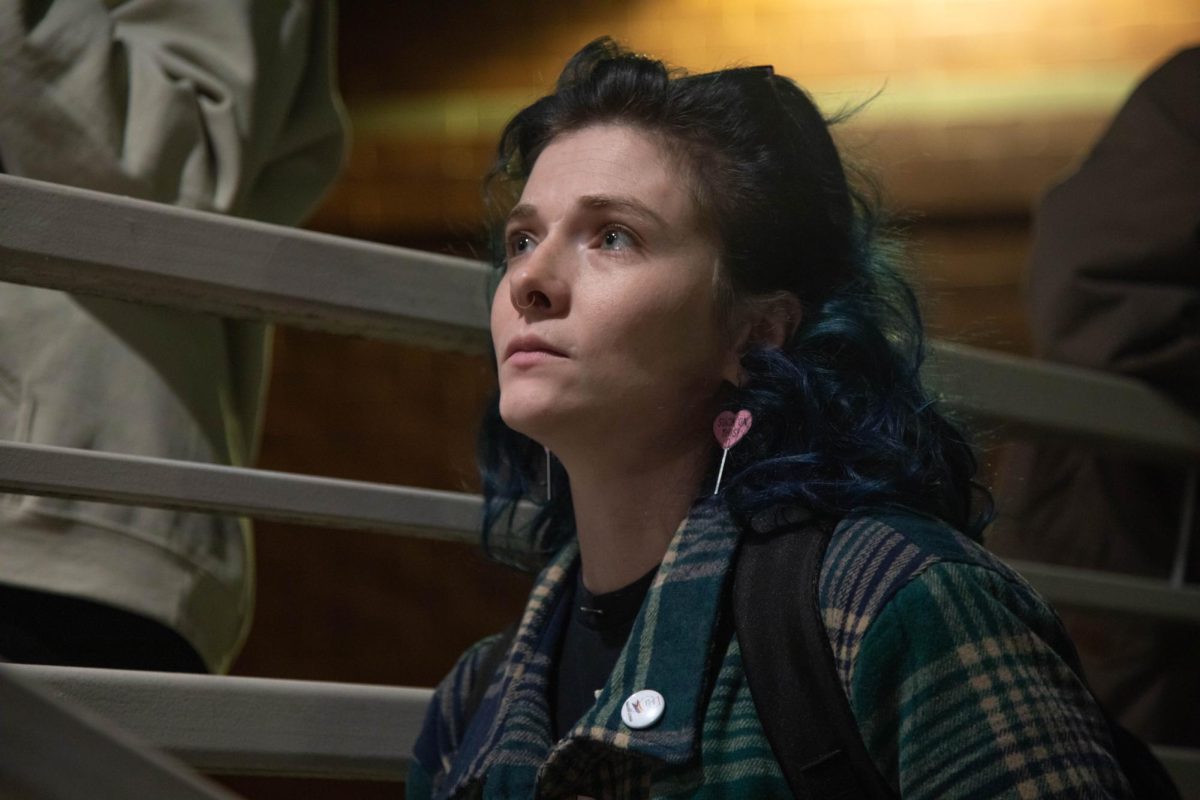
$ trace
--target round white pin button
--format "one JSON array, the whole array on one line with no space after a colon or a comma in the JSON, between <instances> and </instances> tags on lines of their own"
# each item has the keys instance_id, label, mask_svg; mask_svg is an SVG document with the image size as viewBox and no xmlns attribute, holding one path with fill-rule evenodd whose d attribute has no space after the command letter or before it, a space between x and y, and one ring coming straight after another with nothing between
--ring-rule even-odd
<instances>
[{"instance_id":1,"label":"round white pin button","mask_svg":"<svg viewBox=\"0 0 1200 800\"><path fill-rule=\"evenodd\" d=\"M630 695L622 705L621 714L623 722L629 727L635 729L643 729L651 726L657 722L665 710L665 701L662 695L653 690L641 690Z\"/></svg>"}]
</instances>

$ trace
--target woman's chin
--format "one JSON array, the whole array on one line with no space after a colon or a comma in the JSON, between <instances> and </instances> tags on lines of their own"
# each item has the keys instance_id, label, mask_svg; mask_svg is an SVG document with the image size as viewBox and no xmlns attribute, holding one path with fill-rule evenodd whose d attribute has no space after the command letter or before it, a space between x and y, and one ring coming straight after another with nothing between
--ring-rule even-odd
<instances>
[{"instance_id":1,"label":"woman's chin","mask_svg":"<svg viewBox=\"0 0 1200 800\"><path fill-rule=\"evenodd\" d=\"M569 425L569 421L560 404L535 400L531 398L509 399L502 394L500 405L500 416L508 427L545 445L554 439L554 433Z\"/></svg>"}]
</instances>

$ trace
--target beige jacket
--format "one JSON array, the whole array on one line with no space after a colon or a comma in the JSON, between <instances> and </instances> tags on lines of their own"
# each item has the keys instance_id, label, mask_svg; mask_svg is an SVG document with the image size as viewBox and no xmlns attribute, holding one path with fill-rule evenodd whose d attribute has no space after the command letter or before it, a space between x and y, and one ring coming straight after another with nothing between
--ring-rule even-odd
<instances>
[{"instance_id":1,"label":"beige jacket","mask_svg":"<svg viewBox=\"0 0 1200 800\"><path fill-rule=\"evenodd\" d=\"M50 3L0 0L0 164L11 174L284 224L299 223L331 181L343 160L345 126L332 75L332 5L324 0L56 0ZM206 462L241 464L252 462L264 385L268 332L255 324L0 283L0 437L19 441ZM215 672L227 669L245 636L253 605L253 567L248 525L236 519L61 499L0 495L0 581L102 601L157 619L184 634Z\"/></svg>"}]
</instances>

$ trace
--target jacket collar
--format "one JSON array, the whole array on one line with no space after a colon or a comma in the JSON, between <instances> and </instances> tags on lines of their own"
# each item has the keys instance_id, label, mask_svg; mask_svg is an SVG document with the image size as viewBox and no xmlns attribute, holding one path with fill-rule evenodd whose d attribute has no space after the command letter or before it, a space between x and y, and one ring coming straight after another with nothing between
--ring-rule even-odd
<instances>
[{"instance_id":1,"label":"jacket collar","mask_svg":"<svg viewBox=\"0 0 1200 800\"><path fill-rule=\"evenodd\" d=\"M489 797L495 781L507 785L505 791L531 796L532 783L539 778L544 787L570 785L593 770L599 760L623 762L623 768L639 769L646 759L678 765L698 754L704 709L719 662L724 654L723 600L737 545L738 531L720 498L707 498L697 504L675 534L633 626L630 637L595 705L559 743L552 742L548 697L549 676L568 615L567 591L578 560L578 546L573 542L564 548L542 572L530 596L503 674L497 674L464 737L460 753L472 757L461 759L447 781L448 795L487 774ZM636 731L623 724L620 711L628 696L642 689L656 689L665 699L664 713L654 726ZM620 750L635 758L612 759Z\"/></svg>"}]
</instances>

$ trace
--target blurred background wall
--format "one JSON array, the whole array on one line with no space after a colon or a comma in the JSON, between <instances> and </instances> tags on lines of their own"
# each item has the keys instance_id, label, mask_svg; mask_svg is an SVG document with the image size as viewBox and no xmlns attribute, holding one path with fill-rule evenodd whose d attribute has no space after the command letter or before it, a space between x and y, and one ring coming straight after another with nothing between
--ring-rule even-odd
<instances>
[{"instance_id":1,"label":"blurred background wall","mask_svg":"<svg viewBox=\"0 0 1200 800\"><path fill-rule=\"evenodd\" d=\"M422 2L343 0L340 10L339 79L355 130L347 170L309 225L318 231L484 258L479 185L502 125L515 110L545 92L568 56L590 39L605 34L694 71L768 63L808 88L828 113L872 99L837 135L850 158L878 173L892 207L906 219L914 271L933 336L1019 353L1029 351L1021 294L1031 209L1043 189L1083 154L1140 75L1177 49L1200 40L1200 6L1193 0L653 0ZM259 591L255 626L234 671L240 674L433 686L467 644L508 624L518 612L530 580L485 562L472 548L356 532L258 524ZM493 382L486 360L284 328L278 331L260 467L454 490L474 490L473 446L476 415ZM397 786L236 779L229 783L249 797L397 797Z\"/></svg>"}]
</instances>

